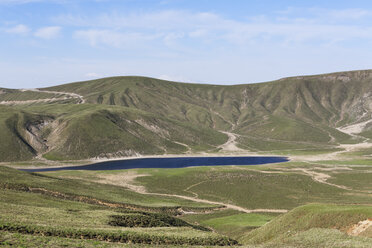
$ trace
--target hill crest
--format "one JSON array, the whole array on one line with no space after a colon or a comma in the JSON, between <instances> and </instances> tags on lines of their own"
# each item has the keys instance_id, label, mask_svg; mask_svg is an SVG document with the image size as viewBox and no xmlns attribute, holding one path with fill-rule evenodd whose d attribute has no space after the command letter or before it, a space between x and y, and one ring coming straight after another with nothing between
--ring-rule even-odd
<instances>
[{"instance_id":1,"label":"hill crest","mask_svg":"<svg viewBox=\"0 0 372 248\"><path fill-rule=\"evenodd\" d=\"M49 159L74 159L107 156L121 156L127 154L161 154L205 151L217 153L228 139L227 134L234 135L235 147L241 151L265 151L296 148L311 149L317 147L329 148L341 144L362 142L372 137L372 70L366 70L286 78L266 83L231 85L230 86L180 83L146 77L127 76L123 77L114 77L67 84L35 90L2 90L0 101L3 112L2 122L4 137L15 137L14 148L0 147L4 151L8 150L29 151L27 157L49 154ZM357 133L352 133L357 129L347 127L359 124L363 124ZM1 160L6 160L7 152L3 153ZM99 129L99 135L95 134Z\"/></svg>"}]
</instances>

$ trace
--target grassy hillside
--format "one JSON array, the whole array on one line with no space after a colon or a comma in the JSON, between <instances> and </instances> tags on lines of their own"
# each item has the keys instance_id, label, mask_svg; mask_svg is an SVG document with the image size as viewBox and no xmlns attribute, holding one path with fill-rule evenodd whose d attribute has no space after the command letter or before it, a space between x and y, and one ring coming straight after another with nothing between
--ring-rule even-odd
<instances>
[{"instance_id":1,"label":"grassy hillside","mask_svg":"<svg viewBox=\"0 0 372 248\"><path fill-rule=\"evenodd\" d=\"M338 126L358 119L368 105L372 98L365 92L371 92L371 71L356 71L314 76L289 78L267 83L227 86L188 84L171 82L149 78L135 77L121 77L109 78L63 85L49 88L51 90L75 92L84 96L89 102L125 106L138 108L179 119L186 120L220 128L230 127L244 132L244 127L251 125L258 121L262 121L262 117L269 117L273 115L292 120L300 120L312 124L323 124L329 126Z\"/></svg>"},{"instance_id":2,"label":"grassy hillside","mask_svg":"<svg viewBox=\"0 0 372 248\"><path fill-rule=\"evenodd\" d=\"M372 206L340 205L309 204L305 206L299 207L273 220L269 223L247 234L242 238L242 242L256 244L268 242L281 242L287 238L302 232L310 230L314 228L335 229L346 232L356 223L372 218ZM371 229L369 228L359 235L368 237L372 237Z\"/></svg>"},{"instance_id":3,"label":"grassy hillside","mask_svg":"<svg viewBox=\"0 0 372 248\"><path fill-rule=\"evenodd\" d=\"M18 106L13 107L1 106L0 122L3 141L0 145L1 161L26 160L38 154L43 153L45 158L54 160L69 159L76 159L96 157L106 157L127 156L139 154L151 154L180 153L190 151L210 150L227 140L226 135L211 129L201 126L197 126L160 116L144 111L124 107L84 104L77 105L73 104L50 104L46 105Z\"/></svg>"},{"instance_id":4,"label":"grassy hillside","mask_svg":"<svg viewBox=\"0 0 372 248\"><path fill-rule=\"evenodd\" d=\"M6 236L10 233L31 234L37 236L49 236L61 238L67 238L114 242L119 243L131 243L159 245L163 244L184 245L232 245L238 243L231 239L212 232L207 228L189 223L175 216L181 208L194 211L201 211L214 208L214 206L199 204L185 200L153 196L145 196L132 192L121 187L78 180L57 178L22 172L12 169L0 166L0 237ZM6 245L8 241L0 240L0 245Z\"/></svg>"},{"instance_id":5,"label":"grassy hillside","mask_svg":"<svg viewBox=\"0 0 372 248\"><path fill-rule=\"evenodd\" d=\"M288 78L266 83L226 86L179 83L143 77L115 77L68 84L32 91L25 91L1 89L0 100L13 106L1 107L0 125L4 127L4 136L8 147L0 148L0 161L23 160L39 155L55 160L68 159L81 159L95 157L114 157L141 154L155 154L197 152L216 152L223 143L227 141L227 136L218 131L230 131L238 135L238 147L253 151L284 150L293 148L302 149L325 148L342 143L354 143L361 142L360 138L351 136L336 129L344 125L368 120L371 116L372 71L354 71L313 76ZM362 135L370 137L371 125L367 125ZM27 119L31 116L38 116L37 121ZM48 101L40 101L46 97Z\"/></svg>"},{"instance_id":6,"label":"grassy hillside","mask_svg":"<svg viewBox=\"0 0 372 248\"><path fill-rule=\"evenodd\" d=\"M84 96L89 102L134 107L182 119L188 119L193 121L202 122L204 118L198 118L188 108L198 106L209 114L204 116L205 124L213 125L211 117L216 115L212 110L222 115L225 120L237 125L242 125L253 117L262 116L266 114L283 115L287 117L296 117L313 123L334 124L338 121L346 122L359 117L359 111L363 111L363 104L371 100L364 94L371 91L371 71L356 71L315 76L289 78L267 83L227 86L188 84L171 82L149 78L137 77L116 77L69 84L48 88L48 90L75 92ZM199 113L201 117L204 113Z\"/></svg>"},{"instance_id":7,"label":"grassy hillside","mask_svg":"<svg viewBox=\"0 0 372 248\"><path fill-rule=\"evenodd\" d=\"M0 102L5 101L23 101L39 99L56 98L62 97L61 96L60 94L55 94L43 92L39 92L25 91L14 89L8 89L0 88Z\"/></svg>"},{"instance_id":8,"label":"grassy hillside","mask_svg":"<svg viewBox=\"0 0 372 248\"><path fill-rule=\"evenodd\" d=\"M5 106L0 105L0 134L1 138L0 147L0 160L3 161L26 160L30 159L37 154L36 147L38 147L36 139L33 145L27 131L26 123L30 120L38 121L39 116L31 114L27 114L19 109L15 109L11 107Z\"/></svg>"}]
</instances>

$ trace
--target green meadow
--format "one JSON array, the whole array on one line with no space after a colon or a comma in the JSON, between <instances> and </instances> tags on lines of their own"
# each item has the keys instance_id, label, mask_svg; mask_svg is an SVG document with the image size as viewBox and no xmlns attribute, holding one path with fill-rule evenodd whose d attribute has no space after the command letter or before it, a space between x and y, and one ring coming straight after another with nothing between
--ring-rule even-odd
<instances>
[{"instance_id":1,"label":"green meadow","mask_svg":"<svg viewBox=\"0 0 372 248\"><path fill-rule=\"evenodd\" d=\"M28 173L1 166L0 214L1 244L5 246L17 245L21 246L29 243L29 247L36 247L42 244L52 247L61 247L68 245L79 247L126 247L128 242L142 246L153 245L169 247L183 245L207 246L214 245L241 245L248 247L367 247L371 237L371 228L363 231L359 237L350 236L345 233L354 225L372 217L372 196L369 191L372 187L372 182L368 179L369 173L368 160L356 159L348 162L324 161L314 164L291 162L280 164L253 166L233 166L197 167L178 169L140 169L109 171L62 171L38 173ZM347 190L314 180L311 176L301 173L303 169L315 172L326 172L330 177L326 181L339 186L346 186ZM262 209L261 212L247 213L221 206L230 204L242 207L247 210ZM209 200L221 204L209 204L180 198L176 196L183 196ZM288 213L266 212L266 209L288 210ZM127 184L145 189L146 193L139 193ZM128 179L128 175L132 175L131 179L122 184L120 180ZM333 242L319 242L331 237ZM332 166L332 171L321 170Z\"/></svg>"}]
</instances>

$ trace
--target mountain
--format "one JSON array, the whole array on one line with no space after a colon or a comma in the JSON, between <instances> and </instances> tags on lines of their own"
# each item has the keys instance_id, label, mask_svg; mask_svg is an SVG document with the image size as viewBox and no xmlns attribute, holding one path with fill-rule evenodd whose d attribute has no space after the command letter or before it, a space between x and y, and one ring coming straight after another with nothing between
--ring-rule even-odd
<instances>
[{"instance_id":1,"label":"mountain","mask_svg":"<svg viewBox=\"0 0 372 248\"><path fill-rule=\"evenodd\" d=\"M0 161L26 160L41 155L48 159L82 159L96 157L108 157L129 156L139 154L170 154L204 152L216 152L227 148L222 145L235 139L237 147L249 151L268 151L288 149L307 149L333 147L343 143L358 143L372 137L372 70L364 70L309 76L292 77L264 83L235 85L231 86L179 83L144 77L114 77L67 84L42 89L24 90L0 89L0 133L3 141L0 145Z\"/></svg>"}]
</instances>

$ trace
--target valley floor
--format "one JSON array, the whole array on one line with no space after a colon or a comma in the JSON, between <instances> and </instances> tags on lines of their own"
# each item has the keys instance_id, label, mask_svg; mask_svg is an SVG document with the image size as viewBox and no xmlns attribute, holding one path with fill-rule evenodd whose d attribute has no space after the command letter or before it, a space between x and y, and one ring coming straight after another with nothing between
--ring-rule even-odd
<instances>
[{"instance_id":1,"label":"valley floor","mask_svg":"<svg viewBox=\"0 0 372 248\"><path fill-rule=\"evenodd\" d=\"M189 227L176 227L121 229L136 233L154 235L153 240L176 235L180 241L170 241L168 245L177 244L189 244L191 237L197 238L200 245L216 242L231 242L220 238L226 236L250 247L369 247L372 236L372 226L370 222L372 218L372 160L368 155L370 143L363 143L355 145L341 146L342 150L332 151L328 153L321 151L294 151L286 155L292 159L286 163L251 166L232 166L194 167L178 169L138 169L111 171L60 171L17 175L17 170L7 169L1 173L3 189L0 213L1 219L0 243L4 246L30 244L29 247L36 247L41 244L51 247L62 247L67 244L71 246L96 247L119 247L128 245L103 241L96 238L92 240L76 240L73 234L46 237L35 235L39 231L40 225L63 229L57 232L66 232L63 219L70 218L69 226L76 228L83 228L92 233L103 230L107 233L119 229L106 224L111 215L125 214L117 204L122 204L133 211L159 211L165 207L177 212L178 218L194 225L208 227L212 233L193 229ZM89 161L62 162L53 162L42 160L4 165L15 168L36 168L40 167L85 164ZM243 155L241 151L235 152L227 150L218 155ZM84 200L87 205L77 206L73 202L94 198L99 200ZM230 136L227 147L232 147L233 140ZM20 232L24 228L30 230L36 228L38 231ZM96 220L89 224L93 215ZM278 224L285 220L288 225ZM156 245L161 246L163 242L157 241ZM308 215L312 217L308 220L304 217ZM54 224L49 223L49 219L53 219ZM102 206L93 207L99 202ZM310 205L316 203L321 205Z\"/></svg>"}]
</instances>

